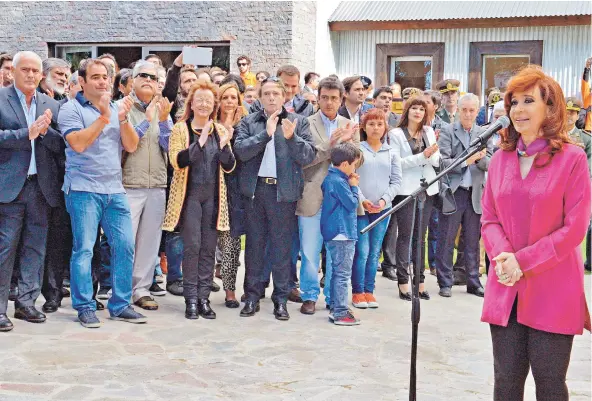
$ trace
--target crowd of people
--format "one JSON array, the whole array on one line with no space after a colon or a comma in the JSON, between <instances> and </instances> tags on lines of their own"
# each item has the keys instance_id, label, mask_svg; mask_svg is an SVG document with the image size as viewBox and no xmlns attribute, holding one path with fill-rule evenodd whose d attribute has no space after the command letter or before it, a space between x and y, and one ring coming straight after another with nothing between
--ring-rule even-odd
<instances>
[{"instance_id":1,"label":"crowd of people","mask_svg":"<svg viewBox=\"0 0 592 401\"><path fill-rule=\"evenodd\" d=\"M378 269L384 278L398 282L400 300L411 301L410 278L418 241L421 247L420 299L431 299L424 283L426 270L437 277L440 297L451 297L453 285L464 285L468 294L484 297L480 275L489 272L488 243L480 239L491 224L491 198L488 177L492 157L499 149L508 150L511 129L495 135L485 147L427 189L422 228L413 231L414 204L410 202L362 236L358 232L389 211L419 187L422 179L429 180L469 150L469 144L497 119L517 107L532 107L528 100L521 106L497 88L489 88L484 106L475 94L461 93L459 80L445 78L430 91L393 84L376 88L366 76L337 77L301 72L295 65L282 65L274 76L266 71L252 72L249 56L237 58L238 75L217 67L203 68L185 64L181 53L168 70L155 54L121 69L112 54L82 61L74 73L69 62L56 58L42 59L31 51L0 55L0 266L0 332L14 329L6 313L9 299L15 302L15 318L40 324L70 295L81 325L92 329L102 325L95 312L107 307L111 319L143 324L148 319L132 307L157 311L156 297L168 294L184 297L186 319L216 319L209 292L221 290L213 278L222 279L226 308L241 308L240 317L255 316L273 276L273 313L278 320L289 320L288 301L301 303L300 313L314 315L322 288L330 321L341 326L360 324L349 305L348 289L351 282L353 308L379 308L374 286ZM552 97L564 105L566 141L584 149L590 163L590 88L583 88L584 99ZM238 298L235 290L244 234L245 274L243 297ZM587 86L591 63L588 59L582 82ZM41 313L34 304L41 293L45 299ZM504 249L494 246L496 258Z\"/></svg>"}]
</instances>

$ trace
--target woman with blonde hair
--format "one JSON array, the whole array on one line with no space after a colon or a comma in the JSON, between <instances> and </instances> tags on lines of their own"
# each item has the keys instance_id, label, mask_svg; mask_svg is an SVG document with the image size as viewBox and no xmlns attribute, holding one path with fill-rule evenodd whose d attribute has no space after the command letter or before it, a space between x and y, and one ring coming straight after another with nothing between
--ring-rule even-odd
<instances>
[{"instance_id":1,"label":"woman with blonde hair","mask_svg":"<svg viewBox=\"0 0 592 401\"><path fill-rule=\"evenodd\" d=\"M221 267L221 273L224 289L226 293L225 300L225 306L229 308L238 308L240 305L235 296L237 274L240 263L241 242L240 237L245 234L244 221L244 209L237 176L235 172L225 174L230 222L230 230L218 231L218 246L222 254ZM216 114L216 121L224 126L231 136L230 145L234 144L234 129L245 115L242 105L242 100L238 86L233 81L219 87L219 104Z\"/></svg>"},{"instance_id":2,"label":"woman with blonde hair","mask_svg":"<svg viewBox=\"0 0 592 401\"><path fill-rule=\"evenodd\" d=\"M230 229L229 222L226 185L224 175L233 171L236 163L230 144L231 135L223 125L214 122L218 104L216 86L205 80L198 80L191 88L186 100L184 113L172 130L169 146L169 158L174 171L163 230L173 231L179 228L184 245L183 264L183 293L186 304L185 318L196 319L200 316L207 319L215 319L216 315L210 306L209 296L213 280L215 252L218 231L226 231Z\"/></svg>"}]
</instances>

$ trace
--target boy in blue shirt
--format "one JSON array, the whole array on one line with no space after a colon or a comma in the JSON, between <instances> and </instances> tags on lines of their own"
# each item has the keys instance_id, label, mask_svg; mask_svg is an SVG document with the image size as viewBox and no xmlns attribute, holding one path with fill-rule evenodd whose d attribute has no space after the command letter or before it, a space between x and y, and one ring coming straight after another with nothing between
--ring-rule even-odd
<instances>
[{"instance_id":1,"label":"boy in blue shirt","mask_svg":"<svg viewBox=\"0 0 592 401\"><path fill-rule=\"evenodd\" d=\"M331 279L331 296L332 304L329 319L337 325L349 326L361 324L348 308L348 284L351 277L355 246L358 237L356 212L359 204L359 176L354 172L361 156L360 148L349 142L335 146L331 151L331 166L322 184L323 198L321 217L321 231L327 250L330 254L333 271Z\"/></svg>"}]
</instances>

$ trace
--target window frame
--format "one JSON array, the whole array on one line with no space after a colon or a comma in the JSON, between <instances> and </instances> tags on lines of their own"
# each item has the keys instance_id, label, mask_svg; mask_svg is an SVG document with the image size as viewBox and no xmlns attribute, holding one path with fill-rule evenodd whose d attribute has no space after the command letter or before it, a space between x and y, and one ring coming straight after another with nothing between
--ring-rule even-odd
<instances>
[{"instance_id":1,"label":"window frame","mask_svg":"<svg viewBox=\"0 0 592 401\"><path fill-rule=\"evenodd\" d=\"M433 42L430 43L377 44L376 47L375 87L385 86L391 84L388 81L391 75L391 64L388 58L395 57L401 57L418 56L431 57L432 61L432 89L437 82L444 80L444 64L445 42Z\"/></svg>"},{"instance_id":2,"label":"window frame","mask_svg":"<svg viewBox=\"0 0 592 401\"><path fill-rule=\"evenodd\" d=\"M530 64L542 65L543 49L543 40L534 40L532 41L514 41L492 42L471 42L469 49L469 75L468 90L480 98L484 97L484 92L486 88L482 88L483 76L482 78L483 64L483 56L525 55L530 56Z\"/></svg>"}]
</instances>

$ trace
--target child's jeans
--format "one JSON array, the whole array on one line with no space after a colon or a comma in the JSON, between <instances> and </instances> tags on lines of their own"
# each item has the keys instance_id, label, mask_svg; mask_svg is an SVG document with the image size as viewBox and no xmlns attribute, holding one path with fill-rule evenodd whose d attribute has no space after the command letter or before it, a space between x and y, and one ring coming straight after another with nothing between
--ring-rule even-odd
<instances>
[{"instance_id":1,"label":"child's jeans","mask_svg":"<svg viewBox=\"0 0 592 401\"><path fill-rule=\"evenodd\" d=\"M351 277L353 261L356 245L356 240L331 240L326 243L327 251L329 252L332 265L331 286L330 285L331 295L331 304L334 318L338 318L347 315L348 311L348 284Z\"/></svg>"}]
</instances>

